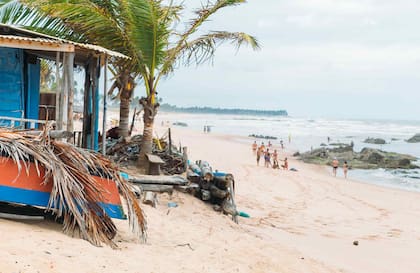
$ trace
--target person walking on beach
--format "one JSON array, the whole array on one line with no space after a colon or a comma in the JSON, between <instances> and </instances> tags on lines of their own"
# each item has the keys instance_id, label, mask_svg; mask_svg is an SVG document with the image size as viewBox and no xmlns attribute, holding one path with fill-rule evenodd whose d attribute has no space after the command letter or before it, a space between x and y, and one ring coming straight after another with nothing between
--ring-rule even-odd
<instances>
[{"instance_id":1,"label":"person walking on beach","mask_svg":"<svg viewBox=\"0 0 420 273\"><path fill-rule=\"evenodd\" d=\"M278 159L278 154L276 149L275 149L272 155L273 159L273 167L274 169L279 168Z\"/></svg>"},{"instance_id":2,"label":"person walking on beach","mask_svg":"<svg viewBox=\"0 0 420 273\"><path fill-rule=\"evenodd\" d=\"M348 168L348 164L347 161L344 161L343 167L343 171L345 179L347 179Z\"/></svg>"},{"instance_id":3,"label":"person walking on beach","mask_svg":"<svg viewBox=\"0 0 420 273\"><path fill-rule=\"evenodd\" d=\"M333 174L336 178L337 173L337 169L339 165L339 162L335 156L334 159L332 162L333 172Z\"/></svg>"},{"instance_id":4,"label":"person walking on beach","mask_svg":"<svg viewBox=\"0 0 420 273\"><path fill-rule=\"evenodd\" d=\"M263 154L263 150L260 148L258 148L256 154L257 166L259 166L259 162L262 154Z\"/></svg>"},{"instance_id":5,"label":"person walking on beach","mask_svg":"<svg viewBox=\"0 0 420 273\"><path fill-rule=\"evenodd\" d=\"M265 163L265 167L267 167L267 169L270 165L271 167L271 157L268 147L264 155Z\"/></svg>"},{"instance_id":6,"label":"person walking on beach","mask_svg":"<svg viewBox=\"0 0 420 273\"><path fill-rule=\"evenodd\" d=\"M285 159L282 161L284 162L282 166L283 170L288 170L288 160L286 156Z\"/></svg>"},{"instance_id":7,"label":"person walking on beach","mask_svg":"<svg viewBox=\"0 0 420 273\"><path fill-rule=\"evenodd\" d=\"M280 140L281 149L283 150L284 148L283 140Z\"/></svg>"},{"instance_id":8,"label":"person walking on beach","mask_svg":"<svg viewBox=\"0 0 420 273\"><path fill-rule=\"evenodd\" d=\"M262 151L263 153L265 150L265 146L263 141L260 146L260 148Z\"/></svg>"},{"instance_id":9,"label":"person walking on beach","mask_svg":"<svg viewBox=\"0 0 420 273\"><path fill-rule=\"evenodd\" d=\"M255 140L254 143L252 145L252 149L254 153L255 154L256 154L258 146Z\"/></svg>"}]
</instances>

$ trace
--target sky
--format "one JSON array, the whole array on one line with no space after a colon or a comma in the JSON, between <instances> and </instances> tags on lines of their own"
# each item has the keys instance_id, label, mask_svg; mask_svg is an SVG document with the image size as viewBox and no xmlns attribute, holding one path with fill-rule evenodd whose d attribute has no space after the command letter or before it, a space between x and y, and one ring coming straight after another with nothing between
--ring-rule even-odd
<instances>
[{"instance_id":1,"label":"sky","mask_svg":"<svg viewBox=\"0 0 420 273\"><path fill-rule=\"evenodd\" d=\"M207 106L228 108L277 109L286 109L291 116L420 120L420 19L420 2L416 0L249 0L247 3L222 10L206 23L204 30L221 30L246 32L258 38L262 50L254 51L249 47L244 47L237 51L234 46L228 44L218 47L213 63L179 69L161 83L158 92L164 102L181 106ZM190 9L198 4L198 0L183 1Z\"/></svg>"}]
</instances>

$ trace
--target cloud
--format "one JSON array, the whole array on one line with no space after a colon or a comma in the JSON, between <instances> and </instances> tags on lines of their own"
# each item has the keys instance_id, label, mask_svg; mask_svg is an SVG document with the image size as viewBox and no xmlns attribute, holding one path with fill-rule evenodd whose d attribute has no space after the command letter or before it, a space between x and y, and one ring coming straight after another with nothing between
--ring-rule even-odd
<instances>
[{"instance_id":1,"label":"cloud","mask_svg":"<svg viewBox=\"0 0 420 273\"><path fill-rule=\"evenodd\" d=\"M172 77L160 86L164 100L182 105L208 105L230 107L249 107L290 108L296 114L303 113L307 114L309 110L325 114L336 115L338 110L346 108L346 113L352 115L349 103L357 105L357 101L376 98L376 104L363 103L364 107L357 113L368 116L380 115L404 118L414 115L420 116L420 109L415 108L414 101L420 101L420 35L416 27L420 24L420 6L416 0L269 0L261 1L249 0L247 4L223 10L206 25L206 30L219 30L242 31L255 35L262 43L262 51L256 52L244 47L238 53L227 44L218 48L213 66L194 67L181 69ZM309 107L308 103L298 102L307 99L317 104ZM187 4L195 5L198 1L188 0ZM394 99L399 97L411 99Z\"/></svg>"}]
</instances>

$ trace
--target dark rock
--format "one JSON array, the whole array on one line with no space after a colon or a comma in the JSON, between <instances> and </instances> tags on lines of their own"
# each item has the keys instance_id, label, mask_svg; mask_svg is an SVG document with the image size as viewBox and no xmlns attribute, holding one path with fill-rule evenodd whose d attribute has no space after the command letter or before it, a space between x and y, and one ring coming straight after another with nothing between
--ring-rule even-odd
<instances>
[{"instance_id":1,"label":"dark rock","mask_svg":"<svg viewBox=\"0 0 420 273\"><path fill-rule=\"evenodd\" d=\"M383 145L381 144L386 144L386 141L384 139L378 138L368 138L363 142L373 144L378 144Z\"/></svg>"},{"instance_id":2,"label":"dark rock","mask_svg":"<svg viewBox=\"0 0 420 273\"><path fill-rule=\"evenodd\" d=\"M321 143L320 146L323 147L327 146L327 144L323 143Z\"/></svg>"},{"instance_id":3,"label":"dark rock","mask_svg":"<svg viewBox=\"0 0 420 273\"><path fill-rule=\"evenodd\" d=\"M353 245L358 246L359 244L360 243L356 240L357 241L353 241Z\"/></svg>"},{"instance_id":4,"label":"dark rock","mask_svg":"<svg viewBox=\"0 0 420 273\"><path fill-rule=\"evenodd\" d=\"M249 137L252 137L262 139L266 139L277 140L277 137L264 135L250 134Z\"/></svg>"},{"instance_id":5,"label":"dark rock","mask_svg":"<svg viewBox=\"0 0 420 273\"><path fill-rule=\"evenodd\" d=\"M293 155L293 157L297 157L301 155L300 152L295 152Z\"/></svg>"},{"instance_id":6,"label":"dark rock","mask_svg":"<svg viewBox=\"0 0 420 273\"><path fill-rule=\"evenodd\" d=\"M188 124L183 122L174 122L173 125L176 126L184 127L188 127Z\"/></svg>"},{"instance_id":7,"label":"dark rock","mask_svg":"<svg viewBox=\"0 0 420 273\"><path fill-rule=\"evenodd\" d=\"M320 148L300 154L300 159L307 163L323 165L331 165L334 158L337 158L341 164L345 161L347 161L350 169L374 169L378 168L395 169L409 169L418 168L418 166L411 164L412 161L416 160L415 157L408 155L382 151L382 150L370 148L364 148L360 153L354 152L351 146L342 144L342 147L326 148Z\"/></svg>"},{"instance_id":8,"label":"dark rock","mask_svg":"<svg viewBox=\"0 0 420 273\"><path fill-rule=\"evenodd\" d=\"M420 142L420 134L415 134L415 135L406 141L409 143L416 143Z\"/></svg>"}]
</instances>

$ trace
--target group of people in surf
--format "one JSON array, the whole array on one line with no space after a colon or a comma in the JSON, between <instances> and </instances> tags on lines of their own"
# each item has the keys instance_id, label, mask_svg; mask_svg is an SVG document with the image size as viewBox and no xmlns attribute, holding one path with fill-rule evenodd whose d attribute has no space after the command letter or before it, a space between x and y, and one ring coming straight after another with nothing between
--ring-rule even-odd
<instances>
[{"instance_id":1,"label":"group of people in surf","mask_svg":"<svg viewBox=\"0 0 420 273\"><path fill-rule=\"evenodd\" d=\"M263 141L260 146L259 146L255 140L253 144L252 144L252 149L254 153L255 156L256 154L257 166L259 166L260 161L262 157L264 161L264 166L268 168L271 167L275 169L279 169L281 168L284 170L288 170L288 161L286 156L284 160L280 160L284 163L280 166L279 163L279 153L275 148L272 153L270 150L272 147L272 143L269 141L266 147ZM284 148L283 143L281 143L281 148L283 149Z\"/></svg>"}]
</instances>

